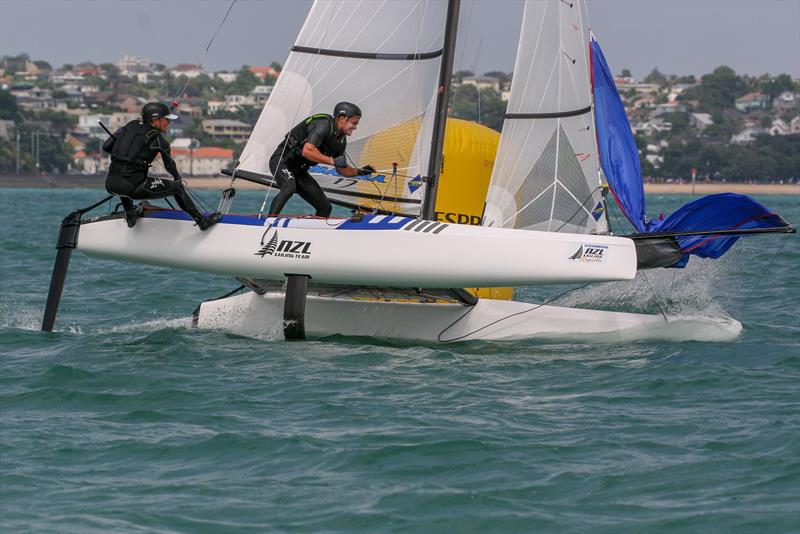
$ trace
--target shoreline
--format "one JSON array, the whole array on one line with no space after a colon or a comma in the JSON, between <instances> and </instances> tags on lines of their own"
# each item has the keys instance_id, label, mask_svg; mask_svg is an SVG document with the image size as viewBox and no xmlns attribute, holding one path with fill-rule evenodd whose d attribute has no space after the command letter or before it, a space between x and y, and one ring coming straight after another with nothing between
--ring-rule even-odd
<instances>
[{"instance_id":1,"label":"shoreline","mask_svg":"<svg viewBox=\"0 0 800 534\"><path fill-rule=\"evenodd\" d=\"M729 183L704 182L695 184L694 191L691 183L644 183L646 194L686 194L703 195L726 192L730 192L750 195L754 194L767 195L800 195L800 183L791 184L757 183ZM103 188L104 175L0 175L0 189L15 188L67 189L74 188ZM192 177L186 179L188 186L197 189L214 189L221 190L230 186L231 180L226 177ZM246 181L238 180L235 185L240 190L262 189L263 186Z\"/></svg>"}]
</instances>

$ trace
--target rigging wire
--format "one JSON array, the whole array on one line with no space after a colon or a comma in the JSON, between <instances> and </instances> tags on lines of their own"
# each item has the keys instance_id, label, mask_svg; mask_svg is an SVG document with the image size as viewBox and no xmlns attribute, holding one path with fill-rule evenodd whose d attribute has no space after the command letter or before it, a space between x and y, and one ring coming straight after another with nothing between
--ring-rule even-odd
<instances>
[{"instance_id":1,"label":"rigging wire","mask_svg":"<svg viewBox=\"0 0 800 534\"><path fill-rule=\"evenodd\" d=\"M470 314L475 309L476 305L471 306L468 310L440 332L437 337L438 342L447 343L458 341L466 338L483 330L508 319L534 311L559 299L567 294L584 288L592 284L592 282L583 285L565 290L554 297L546 300L540 304L534 305L530 308L513 313L495 320L481 327L471 331L463 335L450 339L442 339L444 333Z\"/></svg>"},{"instance_id":2,"label":"rigging wire","mask_svg":"<svg viewBox=\"0 0 800 534\"><path fill-rule=\"evenodd\" d=\"M233 0L229 6L227 11L217 28L214 32L207 45L205 48L205 52L208 53L212 44L221 28L222 28L228 17L234 5L236 4L237 0ZM172 107L176 108L179 100L185 92L192 78L187 77L186 81L181 89L174 98Z\"/></svg>"},{"instance_id":3,"label":"rigging wire","mask_svg":"<svg viewBox=\"0 0 800 534\"><path fill-rule=\"evenodd\" d=\"M660 313L666 322L668 322L668 318L667 314L668 308L668 300L664 299L663 305L655 289L651 284L645 272L641 271L636 271L641 274L642 278L647 286L651 292L654 301L659 310ZM615 211L614 216L617 224L622 228L622 222L619 218L619 216Z\"/></svg>"}]
</instances>

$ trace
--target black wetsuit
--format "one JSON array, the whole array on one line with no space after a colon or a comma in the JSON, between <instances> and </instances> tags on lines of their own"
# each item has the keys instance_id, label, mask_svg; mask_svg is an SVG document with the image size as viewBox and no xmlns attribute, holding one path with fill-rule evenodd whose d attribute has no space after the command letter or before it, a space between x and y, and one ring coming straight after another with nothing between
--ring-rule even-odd
<instances>
[{"instance_id":1,"label":"black wetsuit","mask_svg":"<svg viewBox=\"0 0 800 534\"><path fill-rule=\"evenodd\" d=\"M196 222L201 222L204 218L187 193L175 162L171 156L169 143L164 139L159 130L150 125L134 120L122 127L104 143L103 150L112 156L105 184L107 191L118 195L128 216L134 212L133 200L155 199L173 196L182 210L189 214ZM176 180L152 177L148 176L148 167L159 153L165 168Z\"/></svg>"},{"instance_id":2,"label":"black wetsuit","mask_svg":"<svg viewBox=\"0 0 800 534\"><path fill-rule=\"evenodd\" d=\"M288 200L295 192L315 208L317 216L326 217L330 215L332 207L318 183L312 178L307 169L317 164L301 156L304 143L309 143L317 147L322 154L334 158L344 154L346 147L346 135L337 133L334 119L331 115L317 114L307 118L292 129L274 151L269 162L270 169L278 184L280 191L273 200L270 207L270 214L279 214Z\"/></svg>"}]
</instances>

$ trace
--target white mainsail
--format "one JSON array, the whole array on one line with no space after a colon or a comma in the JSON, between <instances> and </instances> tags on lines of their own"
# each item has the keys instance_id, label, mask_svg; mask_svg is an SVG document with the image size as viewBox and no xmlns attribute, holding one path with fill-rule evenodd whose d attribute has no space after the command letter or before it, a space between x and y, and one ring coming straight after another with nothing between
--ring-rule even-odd
<instances>
[{"instance_id":1,"label":"white mainsail","mask_svg":"<svg viewBox=\"0 0 800 534\"><path fill-rule=\"evenodd\" d=\"M484 224L489 226L576 233L601 233L607 231L599 174L593 117L588 50L579 0L526 1L509 102L487 199Z\"/></svg>"},{"instance_id":2,"label":"white mainsail","mask_svg":"<svg viewBox=\"0 0 800 534\"><path fill-rule=\"evenodd\" d=\"M444 37L447 3L434 0L395 0L378 2L351 0L318 0L313 5L279 78L243 152L237 169L270 176L268 161L273 151L292 127L313 113L331 113L337 101L354 102L362 109L364 116L358 129L348 140L347 153L354 165L373 165L379 172L370 177L344 178L336 174L332 167L316 166L311 171L331 200L412 215L419 214L423 189L418 177L427 175L438 79ZM397 163L397 175L392 174L392 163Z\"/></svg>"}]
</instances>

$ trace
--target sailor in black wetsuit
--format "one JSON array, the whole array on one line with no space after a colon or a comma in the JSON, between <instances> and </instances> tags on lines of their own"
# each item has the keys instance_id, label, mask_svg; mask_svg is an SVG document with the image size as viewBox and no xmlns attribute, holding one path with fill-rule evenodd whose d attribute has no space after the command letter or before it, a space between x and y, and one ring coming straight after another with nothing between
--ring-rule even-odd
<instances>
[{"instance_id":1,"label":"sailor in black wetsuit","mask_svg":"<svg viewBox=\"0 0 800 534\"><path fill-rule=\"evenodd\" d=\"M139 215L132 200L156 199L173 196L182 210L189 214L196 222L200 230L206 230L219 221L220 215L216 213L205 217L197 208L187 192L176 165L170 154L170 145L161 134L167 130L170 121L177 118L165 104L153 102L145 104L142 109L142 121L134 120L122 127L104 143L103 150L112 156L105 184L107 191L119 195L125 211L126 220L129 227L133 228ZM148 168L159 153L164 167L176 180L165 179L148 176Z\"/></svg>"},{"instance_id":2,"label":"sailor in black wetsuit","mask_svg":"<svg viewBox=\"0 0 800 534\"><path fill-rule=\"evenodd\" d=\"M314 207L316 216L326 217L330 215L332 207L319 185L306 170L317 163L334 166L339 174L346 177L361 175L366 176L374 172L374 168L369 165L359 168L349 166L345 153L347 141L345 136L350 136L357 129L361 116L361 110L354 104L347 102L340 102L335 106L333 116L325 114L317 114L310 116L290 130L271 156L269 163L270 170L281 190L271 202L270 214L279 214L286 203L295 192Z\"/></svg>"}]
</instances>

